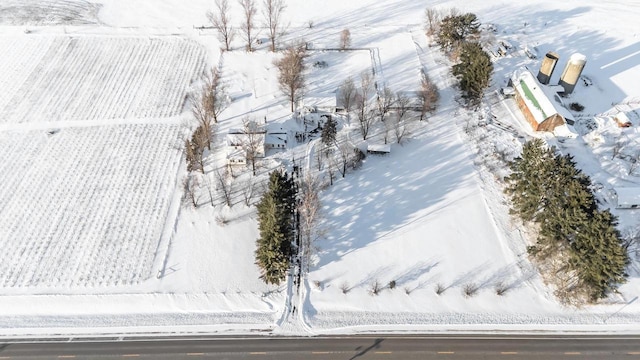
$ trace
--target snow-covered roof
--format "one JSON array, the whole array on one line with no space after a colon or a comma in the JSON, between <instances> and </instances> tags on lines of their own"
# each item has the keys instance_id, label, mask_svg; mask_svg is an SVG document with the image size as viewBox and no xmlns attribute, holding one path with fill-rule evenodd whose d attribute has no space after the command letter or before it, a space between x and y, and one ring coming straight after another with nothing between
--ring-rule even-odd
<instances>
[{"instance_id":1,"label":"snow-covered roof","mask_svg":"<svg viewBox=\"0 0 640 360\"><path fill-rule=\"evenodd\" d=\"M553 132L555 136L559 137L572 138L576 138L578 135L577 131L575 130L573 126L566 123L565 123L554 128Z\"/></svg>"},{"instance_id":2,"label":"snow-covered roof","mask_svg":"<svg viewBox=\"0 0 640 360\"><path fill-rule=\"evenodd\" d=\"M554 89L540 84L534 75L526 68L522 68L514 72L512 79L514 88L521 94L534 118L538 123L542 123L547 118L555 114L559 114L566 120L573 122L573 117L569 111L565 108L560 97Z\"/></svg>"},{"instance_id":3,"label":"snow-covered roof","mask_svg":"<svg viewBox=\"0 0 640 360\"><path fill-rule=\"evenodd\" d=\"M367 149L367 151L372 152L382 152L389 153L391 149L389 144L368 144Z\"/></svg>"},{"instance_id":4,"label":"snow-covered roof","mask_svg":"<svg viewBox=\"0 0 640 360\"><path fill-rule=\"evenodd\" d=\"M238 149L228 148L227 153L227 159L246 159L246 152L242 149Z\"/></svg>"},{"instance_id":5,"label":"snow-covered roof","mask_svg":"<svg viewBox=\"0 0 640 360\"><path fill-rule=\"evenodd\" d=\"M336 107L336 93L327 93L325 94L318 94L315 96L305 96L302 103L306 106L313 106L323 108Z\"/></svg>"},{"instance_id":6,"label":"snow-covered roof","mask_svg":"<svg viewBox=\"0 0 640 360\"><path fill-rule=\"evenodd\" d=\"M635 206L640 206L640 187L620 187L615 189L617 196L617 207L627 208Z\"/></svg>"},{"instance_id":7,"label":"snow-covered roof","mask_svg":"<svg viewBox=\"0 0 640 360\"><path fill-rule=\"evenodd\" d=\"M232 130L231 128L228 132L229 135L242 135L246 134L245 130L244 129L240 129L234 128ZM258 129L252 132L251 131L247 133L261 134L267 133L265 132L267 131L263 128L258 128Z\"/></svg>"},{"instance_id":8,"label":"snow-covered roof","mask_svg":"<svg viewBox=\"0 0 640 360\"><path fill-rule=\"evenodd\" d=\"M287 141L287 133L283 132L279 133L267 133L267 134L265 138L265 144L284 145L286 145Z\"/></svg>"}]
</instances>

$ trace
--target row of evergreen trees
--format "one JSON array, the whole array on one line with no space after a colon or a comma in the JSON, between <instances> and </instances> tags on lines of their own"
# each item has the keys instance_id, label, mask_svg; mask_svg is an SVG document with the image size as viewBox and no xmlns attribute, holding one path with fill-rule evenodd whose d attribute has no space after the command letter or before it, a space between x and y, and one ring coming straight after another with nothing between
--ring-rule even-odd
<instances>
[{"instance_id":1,"label":"row of evergreen trees","mask_svg":"<svg viewBox=\"0 0 640 360\"><path fill-rule=\"evenodd\" d=\"M522 155L510 163L511 175L507 177L507 185L506 191L512 198L512 213L516 214L525 222L532 222L540 226L536 245L529 247L529 253L543 259L551 257L562 261L562 270L574 277L570 286L578 292L584 292L592 302L603 298L625 281L625 270L628 260L622 243L620 234L616 228L617 220L608 210L599 210L592 190L590 178L579 170L570 155L561 155L556 153L554 148L546 148L542 140L536 139L524 144Z\"/></svg>"},{"instance_id":2,"label":"row of evergreen trees","mask_svg":"<svg viewBox=\"0 0 640 360\"><path fill-rule=\"evenodd\" d=\"M276 171L270 173L268 188L257 206L260 237L257 239L256 262L261 272L261 279L268 284L279 284L286 279L292 258L295 253L295 223L294 218L296 199L296 190L293 178L283 171Z\"/></svg>"},{"instance_id":3,"label":"row of evergreen trees","mask_svg":"<svg viewBox=\"0 0 640 360\"><path fill-rule=\"evenodd\" d=\"M490 84L493 67L489 54L484 50L478 41L480 33L480 24L475 14L471 13L459 14L454 11L450 15L446 16L440 21L436 35L436 41L444 51L460 61L452 67L452 73L459 81L459 85L463 96L471 107L479 104L483 96L484 91Z\"/></svg>"}]
</instances>

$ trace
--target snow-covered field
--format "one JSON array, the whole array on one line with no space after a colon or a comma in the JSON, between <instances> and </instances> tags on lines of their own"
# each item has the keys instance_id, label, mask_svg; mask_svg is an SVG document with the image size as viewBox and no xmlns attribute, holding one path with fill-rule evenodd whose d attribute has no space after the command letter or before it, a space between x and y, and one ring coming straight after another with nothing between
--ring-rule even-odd
<instances>
[{"instance_id":1,"label":"snow-covered field","mask_svg":"<svg viewBox=\"0 0 640 360\"><path fill-rule=\"evenodd\" d=\"M137 284L155 275L153 270L155 255L164 253L163 230L170 218L169 209L173 196L181 155L175 147L179 130L178 126L162 125L123 125L98 127L66 128L48 132L0 132L0 143L3 149L3 160L0 164L0 204L2 204L0 222L0 284L4 293L19 292L91 292L91 288Z\"/></svg>"},{"instance_id":2,"label":"snow-covered field","mask_svg":"<svg viewBox=\"0 0 640 360\"><path fill-rule=\"evenodd\" d=\"M286 41L304 40L310 43L307 98L331 97L338 84L350 75L357 79L363 69L375 69L377 81L395 90L416 90L422 68L439 85L442 97L438 112L417 126L403 145L393 144L388 157L369 156L361 167L322 192L325 238L317 242L319 254L298 293L290 282L277 288L261 283L253 258L257 226L254 211L239 202L230 208L204 202L196 209L177 205L184 173L179 150L180 125L190 117L184 99L203 69L220 65L232 102L221 116L219 137L206 166L208 180L223 159L224 133L249 117L289 132L301 131L301 123L291 118L288 101L278 90L274 58L263 45L254 54L246 54L240 37L233 42L234 50L219 57L219 45L211 31L193 29L205 23L211 1L196 0L187 7L181 1L33 1L28 3L0 0L0 37L0 61L4 66L0 75L0 240L3 251L0 268L0 334L135 332L170 331L248 332L258 330L299 334L370 331L496 331L640 331L640 304L636 302L640 281L633 262L628 283L605 304L575 308L563 307L553 296L553 288L546 286L525 254L530 232L511 218L491 160L499 152L516 153L523 138L533 137L513 103L490 95L485 106L507 126L477 127L478 114L460 110L447 61L422 33L425 3L413 1L325 1L289 0L286 16L291 23ZM515 47L507 56L497 59L491 92L504 85L507 74L520 65L539 66L539 61L524 56L524 48L535 49L540 56L552 49L562 56L551 82L556 82L568 56L576 51L587 55L586 73L595 86L578 86L569 100L586 106L579 120L584 121L637 94L640 74L637 20L640 6L629 7L629 1L569 1L536 0L531 2L441 0L431 3L440 10L455 6L497 26L495 41L507 40ZM563 142L547 139L575 156L580 166L602 186L601 201L613 186L640 184L623 160L608 161L616 133L637 142L635 128L617 129L602 124L592 133L581 127L584 136ZM289 142L286 150L272 157L287 166L297 160L313 170L314 144ZM322 51L337 46L342 28L351 29L354 51ZM638 210L619 211L622 230L637 226ZM340 128L357 144L357 129L344 122ZM42 16L47 3L57 10L53 17ZM382 288L377 296L370 291L376 280ZM232 4L234 18L239 20L239 6ZM508 288L501 296L495 292L499 285ZM477 288L471 296L463 292L470 286ZM328 67L311 67L322 60ZM265 162L262 169L272 168L273 162ZM371 141L382 140L375 131Z\"/></svg>"},{"instance_id":3,"label":"snow-covered field","mask_svg":"<svg viewBox=\"0 0 640 360\"><path fill-rule=\"evenodd\" d=\"M45 122L91 120L160 118L178 115L186 102L185 95L195 75L202 71L204 63L204 50L195 42L179 37L46 36L34 35L0 37L0 46L5 50L0 55L0 61L8 67L0 76L0 85L4 90L0 96L0 117L2 123Z\"/></svg>"}]
</instances>

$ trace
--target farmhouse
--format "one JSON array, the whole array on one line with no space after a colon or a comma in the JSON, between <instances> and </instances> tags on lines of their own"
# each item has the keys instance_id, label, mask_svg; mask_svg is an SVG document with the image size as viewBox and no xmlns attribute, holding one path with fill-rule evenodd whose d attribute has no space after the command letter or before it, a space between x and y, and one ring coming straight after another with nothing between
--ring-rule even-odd
<instances>
[{"instance_id":1,"label":"farmhouse","mask_svg":"<svg viewBox=\"0 0 640 360\"><path fill-rule=\"evenodd\" d=\"M282 130L270 132L261 128L250 132L240 129L234 129L230 130L226 138L227 158L227 165L247 164L247 153L248 149L255 149L256 153L256 157L261 158L265 157L267 149L284 149L287 147L288 133Z\"/></svg>"},{"instance_id":2,"label":"farmhouse","mask_svg":"<svg viewBox=\"0 0 640 360\"><path fill-rule=\"evenodd\" d=\"M265 143L266 131L260 128L252 131L246 131L243 129L230 129L226 137L227 157L227 163L231 165L240 164L246 164L247 157L246 155L248 148L255 149L256 157L261 158L265 156Z\"/></svg>"},{"instance_id":3,"label":"farmhouse","mask_svg":"<svg viewBox=\"0 0 640 360\"><path fill-rule=\"evenodd\" d=\"M515 91L515 99L518 106L526 119L535 131L544 131L553 132L557 135L571 137L577 136L571 125L575 124L573 117L568 110L564 107L561 99L557 92L552 88L541 84L531 72L526 67L515 71L509 82Z\"/></svg>"},{"instance_id":4,"label":"farmhouse","mask_svg":"<svg viewBox=\"0 0 640 360\"><path fill-rule=\"evenodd\" d=\"M616 208L623 209L635 209L640 208L640 187L620 187L615 189L617 200Z\"/></svg>"}]
</instances>

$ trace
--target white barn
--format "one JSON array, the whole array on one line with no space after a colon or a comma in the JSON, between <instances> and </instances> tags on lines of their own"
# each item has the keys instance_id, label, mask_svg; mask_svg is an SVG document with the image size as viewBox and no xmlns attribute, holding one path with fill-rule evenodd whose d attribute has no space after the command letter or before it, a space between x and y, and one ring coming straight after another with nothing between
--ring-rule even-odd
<instances>
[{"instance_id":1,"label":"white barn","mask_svg":"<svg viewBox=\"0 0 640 360\"><path fill-rule=\"evenodd\" d=\"M515 91L515 100L522 113L531 126L536 131L545 131L552 132L559 136L570 137L574 137L578 135L573 128L574 120L570 112L565 108L563 103L555 88L541 84L531 72L526 68L522 68L514 72L510 82Z\"/></svg>"}]
</instances>

